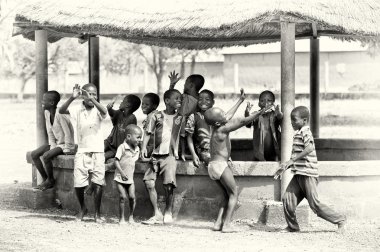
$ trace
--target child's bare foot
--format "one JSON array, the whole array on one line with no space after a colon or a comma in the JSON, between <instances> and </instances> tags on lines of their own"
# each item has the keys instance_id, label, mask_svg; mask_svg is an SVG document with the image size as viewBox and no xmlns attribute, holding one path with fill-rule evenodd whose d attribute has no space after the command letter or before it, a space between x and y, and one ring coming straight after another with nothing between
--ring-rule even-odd
<instances>
[{"instance_id":1,"label":"child's bare foot","mask_svg":"<svg viewBox=\"0 0 380 252\"><path fill-rule=\"evenodd\" d=\"M133 218L133 216L130 216L128 222L131 224L136 224L136 223Z\"/></svg>"},{"instance_id":2,"label":"child's bare foot","mask_svg":"<svg viewBox=\"0 0 380 252\"><path fill-rule=\"evenodd\" d=\"M170 213L165 213L164 216L163 220L164 224L172 224L174 222L172 216L172 214Z\"/></svg>"},{"instance_id":3,"label":"child's bare foot","mask_svg":"<svg viewBox=\"0 0 380 252\"><path fill-rule=\"evenodd\" d=\"M223 226L224 225L220 222L215 222L213 228L212 226L212 231L221 231Z\"/></svg>"},{"instance_id":4,"label":"child's bare foot","mask_svg":"<svg viewBox=\"0 0 380 252\"><path fill-rule=\"evenodd\" d=\"M239 232L239 230L235 227L231 225L223 225L221 232L224 233L232 233Z\"/></svg>"},{"instance_id":5,"label":"child's bare foot","mask_svg":"<svg viewBox=\"0 0 380 252\"><path fill-rule=\"evenodd\" d=\"M95 215L95 223L102 224L106 222L106 220L103 216Z\"/></svg>"},{"instance_id":6,"label":"child's bare foot","mask_svg":"<svg viewBox=\"0 0 380 252\"><path fill-rule=\"evenodd\" d=\"M84 216L86 215L88 211L86 207L85 209L81 209L77 215L76 216L77 221L83 221Z\"/></svg>"},{"instance_id":7,"label":"child's bare foot","mask_svg":"<svg viewBox=\"0 0 380 252\"><path fill-rule=\"evenodd\" d=\"M45 179L44 181L40 183L40 184L33 188L40 190L41 190L42 187L43 189L44 185L45 187L46 181Z\"/></svg>"},{"instance_id":8,"label":"child's bare foot","mask_svg":"<svg viewBox=\"0 0 380 252\"><path fill-rule=\"evenodd\" d=\"M345 229L346 224L346 220L339 222L338 225L337 233L343 234L344 232L345 234L346 228Z\"/></svg>"},{"instance_id":9,"label":"child's bare foot","mask_svg":"<svg viewBox=\"0 0 380 252\"><path fill-rule=\"evenodd\" d=\"M40 186L40 190L44 191L48 189L53 188L55 184L55 180L52 180L48 179L43 183L45 184Z\"/></svg>"},{"instance_id":10,"label":"child's bare foot","mask_svg":"<svg viewBox=\"0 0 380 252\"><path fill-rule=\"evenodd\" d=\"M298 232L301 230L297 229L293 229L289 227L287 227L285 228L280 230L279 232L282 233L287 233Z\"/></svg>"},{"instance_id":11,"label":"child's bare foot","mask_svg":"<svg viewBox=\"0 0 380 252\"><path fill-rule=\"evenodd\" d=\"M119 225L123 225L127 224L127 223L124 218L119 220Z\"/></svg>"}]
</instances>

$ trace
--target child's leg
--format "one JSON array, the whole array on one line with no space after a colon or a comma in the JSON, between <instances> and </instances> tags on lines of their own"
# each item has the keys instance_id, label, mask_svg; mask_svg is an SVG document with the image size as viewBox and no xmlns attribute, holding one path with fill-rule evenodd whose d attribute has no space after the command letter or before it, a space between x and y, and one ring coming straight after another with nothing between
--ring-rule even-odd
<instances>
[{"instance_id":1,"label":"child's leg","mask_svg":"<svg viewBox=\"0 0 380 252\"><path fill-rule=\"evenodd\" d=\"M128 189L129 201L129 205L130 209L129 214L129 221L130 223L134 223L134 219L133 219L135 207L136 206L135 191L135 186L134 184L130 184Z\"/></svg>"},{"instance_id":2,"label":"child's leg","mask_svg":"<svg viewBox=\"0 0 380 252\"><path fill-rule=\"evenodd\" d=\"M299 176L299 184L303 191L304 191L309 204L309 205L315 214L316 213L318 217L319 217L334 224L338 224L345 221L346 217L342 214L340 214L335 211L326 205L320 202L318 198L317 188L317 184L318 182L317 178L305 176Z\"/></svg>"},{"instance_id":3,"label":"child's leg","mask_svg":"<svg viewBox=\"0 0 380 252\"><path fill-rule=\"evenodd\" d=\"M158 207L157 200L157 193L155 187L155 180L146 180L145 183L145 185L149 195L150 201L152 205L154 213L154 217L161 218L161 222L162 220L162 214L159 209Z\"/></svg>"},{"instance_id":4,"label":"child's leg","mask_svg":"<svg viewBox=\"0 0 380 252\"><path fill-rule=\"evenodd\" d=\"M222 231L223 221L225 215L228 202L228 195L226 190L219 180L216 180L216 182L221 189L223 193L223 197L218 214L217 218L212 229L212 230L217 231Z\"/></svg>"},{"instance_id":5,"label":"child's leg","mask_svg":"<svg viewBox=\"0 0 380 252\"><path fill-rule=\"evenodd\" d=\"M119 193L119 224L124 224L125 222L125 201L127 197L126 193L126 189L124 184L117 182L116 181L116 185Z\"/></svg>"},{"instance_id":6,"label":"child's leg","mask_svg":"<svg viewBox=\"0 0 380 252\"><path fill-rule=\"evenodd\" d=\"M92 185L94 189L94 197L95 215L95 222L101 222L103 221L101 217L100 211L102 195L103 191L103 187L102 186L95 183L92 184Z\"/></svg>"},{"instance_id":7,"label":"child's leg","mask_svg":"<svg viewBox=\"0 0 380 252\"><path fill-rule=\"evenodd\" d=\"M233 231L230 226L230 224L233 212L237 203L238 193L236 183L231 170L228 166L222 174L220 180L221 183L224 187L225 188L228 195L228 202L224 219L223 223L222 232L231 232Z\"/></svg>"},{"instance_id":8,"label":"child's leg","mask_svg":"<svg viewBox=\"0 0 380 252\"><path fill-rule=\"evenodd\" d=\"M40 158L44 153L50 150L50 146L48 145L43 145L39 147L31 152L31 157L36 168L42 177L43 179L43 183L47 178L48 176L43 166L42 162Z\"/></svg>"},{"instance_id":9,"label":"child's leg","mask_svg":"<svg viewBox=\"0 0 380 252\"><path fill-rule=\"evenodd\" d=\"M85 192L87 195L92 195L92 194L94 190L94 189L93 185L91 181L92 177L92 170L89 170L88 172L89 178L88 176L89 183L90 184L86 187Z\"/></svg>"},{"instance_id":10,"label":"child's leg","mask_svg":"<svg viewBox=\"0 0 380 252\"><path fill-rule=\"evenodd\" d=\"M287 231L293 232L295 231L299 231L299 226L296 217L296 208L301 201L303 200L304 196L304 194L298 182L298 177L300 177L299 175L295 175L287 187L282 200L285 218L288 225Z\"/></svg>"},{"instance_id":11,"label":"child's leg","mask_svg":"<svg viewBox=\"0 0 380 252\"><path fill-rule=\"evenodd\" d=\"M40 188L43 190L45 190L54 187L55 181L53 174L53 168L52 159L61 154L63 154L63 149L60 147L56 147L44 153L42 157L44 162L46 171L47 173L47 177L46 182L43 187Z\"/></svg>"},{"instance_id":12,"label":"child's leg","mask_svg":"<svg viewBox=\"0 0 380 252\"><path fill-rule=\"evenodd\" d=\"M75 190L76 195L80 205L80 210L77 216L77 219L82 220L83 220L84 215L87 213L87 208L85 204L84 197L84 191L85 187L76 187Z\"/></svg>"},{"instance_id":13,"label":"child's leg","mask_svg":"<svg viewBox=\"0 0 380 252\"><path fill-rule=\"evenodd\" d=\"M172 222L172 216L174 200L174 186L171 184L163 184L164 188L166 197L166 204L164 216L164 222L165 220L165 219L170 218L165 222Z\"/></svg>"}]
</instances>

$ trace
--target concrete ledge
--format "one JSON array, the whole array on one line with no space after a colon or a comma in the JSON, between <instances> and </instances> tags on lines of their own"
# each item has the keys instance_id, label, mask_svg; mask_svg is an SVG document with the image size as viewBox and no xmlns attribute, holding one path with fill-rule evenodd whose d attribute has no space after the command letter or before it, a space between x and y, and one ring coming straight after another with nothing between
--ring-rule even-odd
<instances>
[{"instance_id":1,"label":"concrete ledge","mask_svg":"<svg viewBox=\"0 0 380 252\"><path fill-rule=\"evenodd\" d=\"M21 205L22 205L29 208L36 209L41 209L55 207L56 205L55 201L56 195L55 189L49 189L45 191L43 191L31 188L21 188L19 192L19 197Z\"/></svg>"}]
</instances>

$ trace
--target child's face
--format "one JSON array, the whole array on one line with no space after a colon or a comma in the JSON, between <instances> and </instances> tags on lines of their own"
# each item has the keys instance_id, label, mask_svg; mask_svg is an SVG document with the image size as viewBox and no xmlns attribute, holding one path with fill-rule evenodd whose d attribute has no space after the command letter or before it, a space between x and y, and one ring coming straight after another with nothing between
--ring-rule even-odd
<instances>
[{"instance_id":1,"label":"child's face","mask_svg":"<svg viewBox=\"0 0 380 252\"><path fill-rule=\"evenodd\" d=\"M204 112L205 111L210 108L214 105L214 101L211 96L207 93L200 93L199 95L198 102L198 106L200 110Z\"/></svg>"},{"instance_id":2,"label":"child's face","mask_svg":"<svg viewBox=\"0 0 380 252\"><path fill-rule=\"evenodd\" d=\"M302 128L303 126L307 125L307 119L301 117L299 113L299 112L296 111L291 113L291 123L294 130L298 130Z\"/></svg>"},{"instance_id":3,"label":"child's face","mask_svg":"<svg viewBox=\"0 0 380 252\"><path fill-rule=\"evenodd\" d=\"M271 105L273 105L274 101L273 96L271 94L265 93L262 95L261 96L259 100L258 106L262 109Z\"/></svg>"},{"instance_id":4,"label":"child's face","mask_svg":"<svg viewBox=\"0 0 380 252\"><path fill-rule=\"evenodd\" d=\"M158 107L152 103L151 99L147 98L148 97L143 97L141 107L144 114L148 114L150 113Z\"/></svg>"},{"instance_id":5,"label":"child's face","mask_svg":"<svg viewBox=\"0 0 380 252\"><path fill-rule=\"evenodd\" d=\"M169 99L165 99L165 104L167 108L178 109L181 107L182 103L182 97L180 93L179 92L176 92L172 93Z\"/></svg>"},{"instance_id":6,"label":"child's face","mask_svg":"<svg viewBox=\"0 0 380 252\"><path fill-rule=\"evenodd\" d=\"M127 99L126 99L120 104L119 109L123 112L128 112L132 109L133 105L131 101Z\"/></svg>"},{"instance_id":7,"label":"child's face","mask_svg":"<svg viewBox=\"0 0 380 252\"><path fill-rule=\"evenodd\" d=\"M139 145L142 140L142 133L141 129L135 129L133 133L127 134L126 139L126 143L132 147L134 148Z\"/></svg>"},{"instance_id":8,"label":"child's face","mask_svg":"<svg viewBox=\"0 0 380 252\"><path fill-rule=\"evenodd\" d=\"M86 90L89 96L95 99L97 99L97 92L96 88L95 88L91 86L88 86L83 89ZM92 102L90 98L89 98L84 95L83 97L84 103L85 106L88 107L94 107L94 103Z\"/></svg>"},{"instance_id":9,"label":"child's face","mask_svg":"<svg viewBox=\"0 0 380 252\"><path fill-rule=\"evenodd\" d=\"M43 98L41 102L41 106L46 110L48 110L54 106L54 102L52 98L47 94L43 94Z\"/></svg>"}]
</instances>

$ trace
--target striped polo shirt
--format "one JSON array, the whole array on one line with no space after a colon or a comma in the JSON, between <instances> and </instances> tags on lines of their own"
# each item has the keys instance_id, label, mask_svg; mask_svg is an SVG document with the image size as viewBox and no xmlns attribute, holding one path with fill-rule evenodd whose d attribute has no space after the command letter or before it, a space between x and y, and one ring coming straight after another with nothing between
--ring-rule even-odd
<instances>
[{"instance_id":1,"label":"striped polo shirt","mask_svg":"<svg viewBox=\"0 0 380 252\"><path fill-rule=\"evenodd\" d=\"M294 158L306 148L307 146L312 145L313 151L306 156L301 159L295 161L294 165L291 169L295 174L314 177L318 177L317 157L315 147L314 140L311 132L309 126L303 126L300 130L296 131L293 140L292 153L291 158Z\"/></svg>"},{"instance_id":2,"label":"striped polo shirt","mask_svg":"<svg viewBox=\"0 0 380 252\"><path fill-rule=\"evenodd\" d=\"M176 113L172 115L168 115L163 111L158 111L151 116L148 122L148 125L146 129L146 132L154 137L154 147L153 154L162 155L173 154L170 147L172 144L172 148L178 148L178 131L176 134L173 130L173 126L177 125L177 126L181 124L182 117Z\"/></svg>"},{"instance_id":3,"label":"striped polo shirt","mask_svg":"<svg viewBox=\"0 0 380 252\"><path fill-rule=\"evenodd\" d=\"M201 112L197 112L195 113L190 115L188 119L187 120L185 130L187 134L193 135L194 138L195 136L195 140L194 144L196 145L197 149L205 150L209 150L210 148L210 127L206 122L204 118L204 116Z\"/></svg>"}]
</instances>

